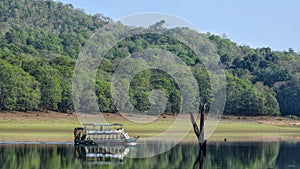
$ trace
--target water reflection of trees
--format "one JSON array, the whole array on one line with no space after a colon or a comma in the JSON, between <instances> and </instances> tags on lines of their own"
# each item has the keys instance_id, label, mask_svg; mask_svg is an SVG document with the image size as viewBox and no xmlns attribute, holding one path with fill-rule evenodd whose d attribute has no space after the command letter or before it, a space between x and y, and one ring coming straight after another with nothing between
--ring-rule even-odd
<instances>
[{"instance_id":1,"label":"water reflection of trees","mask_svg":"<svg viewBox=\"0 0 300 169\"><path fill-rule=\"evenodd\" d=\"M223 169L242 168L256 169L263 168L274 168L276 164L276 159L278 155L280 143L240 143L242 144L234 143L211 143L208 147L207 154L204 161L204 168L206 169L225 168ZM124 161L126 164L130 163L129 167L130 166L136 168L142 168L147 166L147 168L158 168L191 169L193 168L194 163L197 159L199 150L198 145L188 144L183 144L177 146L169 151L161 155L149 158L141 159L133 159Z\"/></svg>"},{"instance_id":2,"label":"water reflection of trees","mask_svg":"<svg viewBox=\"0 0 300 169\"><path fill-rule=\"evenodd\" d=\"M67 169L80 168L82 163L74 161L72 156L73 152L71 146L73 147L73 145L68 145L70 146L64 145L61 146L57 145L45 145L41 146L33 145L2 145L0 148L1 155L2 157L0 163L0 168L7 169L41 169L39 168L48 169L60 169L64 168Z\"/></svg>"},{"instance_id":3,"label":"water reflection of trees","mask_svg":"<svg viewBox=\"0 0 300 169\"><path fill-rule=\"evenodd\" d=\"M274 168L276 164L276 159L278 155L280 143L246 143L248 144L242 143L223 143L219 144L216 144L212 146L209 146L209 148L205 163L205 169L216 168L229 168L227 169L236 168L246 168L250 169L269 168Z\"/></svg>"},{"instance_id":4,"label":"water reflection of trees","mask_svg":"<svg viewBox=\"0 0 300 169\"><path fill-rule=\"evenodd\" d=\"M192 169L198 154L198 145L194 144L180 144L169 151L163 154L148 158L137 159L127 158L126 157L122 163L114 163L107 165L95 165L87 163L78 158L74 158L74 145L14 145L0 145L0 168L5 169L11 168L18 169L36 169L40 168L47 169L62 169L85 168L109 168L107 169L121 168L127 169L142 168L149 169L154 168ZM205 169L226 168L230 169L235 168L247 168L251 169L268 168L284 168L291 164L296 166L300 165L298 155L300 151L300 144L260 143L209 143L207 149L207 153L204 164ZM148 148L151 152L151 146L139 147L142 148Z\"/></svg>"},{"instance_id":5,"label":"water reflection of trees","mask_svg":"<svg viewBox=\"0 0 300 169\"><path fill-rule=\"evenodd\" d=\"M299 168L300 164L300 155L299 157L300 151L300 143L286 143L281 145L279 150L279 154L277 158L276 163L277 168L297 168L295 167Z\"/></svg>"}]
</instances>

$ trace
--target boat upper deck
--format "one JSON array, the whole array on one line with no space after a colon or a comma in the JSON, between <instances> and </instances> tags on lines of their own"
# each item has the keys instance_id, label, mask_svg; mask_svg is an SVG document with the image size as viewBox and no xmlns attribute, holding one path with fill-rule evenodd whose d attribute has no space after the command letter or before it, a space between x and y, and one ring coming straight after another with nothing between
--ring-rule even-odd
<instances>
[{"instance_id":1,"label":"boat upper deck","mask_svg":"<svg viewBox=\"0 0 300 169\"><path fill-rule=\"evenodd\" d=\"M121 127L124 125L120 123L116 123L112 124L106 123L108 124L83 124L83 126L95 126L95 127L99 126L112 127L118 126Z\"/></svg>"},{"instance_id":2,"label":"boat upper deck","mask_svg":"<svg viewBox=\"0 0 300 169\"><path fill-rule=\"evenodd\" d=\"M83 124L84 128L87 132L88 133L104 133L121 132L123 129L123 124L115 123L113 124Z\"/></svg>"}]
</instances>

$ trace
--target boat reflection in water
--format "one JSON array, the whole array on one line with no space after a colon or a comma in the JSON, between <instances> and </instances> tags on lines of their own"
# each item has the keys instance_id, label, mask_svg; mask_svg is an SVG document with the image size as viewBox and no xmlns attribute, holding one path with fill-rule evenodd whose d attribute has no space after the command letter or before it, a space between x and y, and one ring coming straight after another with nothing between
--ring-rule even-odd
<instances>
[{"instance_id":1,"label":"boat reflection in water","mask_svg":"<svg viewBox=\"0 0 300 169\"><path fill-rule=\"evenodd\" d=\"M115 145L109 144L111 145L75 145L75 150L74 154L76 158L80 159L83 161L90 162L96 164L103 164L119 162L123 162L124 158L127 156L130 151L130 149L134 149L134 147L130 147L123 145Z\"/></svg>"}]
</instances>

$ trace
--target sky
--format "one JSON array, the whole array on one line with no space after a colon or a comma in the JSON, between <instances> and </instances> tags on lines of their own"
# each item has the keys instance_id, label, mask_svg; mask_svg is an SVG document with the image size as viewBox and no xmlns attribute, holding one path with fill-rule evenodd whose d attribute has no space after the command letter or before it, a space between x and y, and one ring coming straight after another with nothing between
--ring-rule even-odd
<instances>
[{"instance_id":1,"label":"sky","mask_svg":"<svg viewBox=\"0 0 300 169\"><path fill-rule=\"evenodd\" d=\"M274 50L287 51L290 47L296 51L300 52L300 0L251 0L246 1L238 0L156 0L58 0L66 4L71 4L76 8L82 9L89 14L94 14L99 13L109 17L115 20L132 14L150 12L157 12L171 15L179 17L194 25L199 31L204 33L208 32L220 35L225 33L228 38L240 45L248 45L255 48L260 47L270 47Z\"/></svg>"}]
</instances>

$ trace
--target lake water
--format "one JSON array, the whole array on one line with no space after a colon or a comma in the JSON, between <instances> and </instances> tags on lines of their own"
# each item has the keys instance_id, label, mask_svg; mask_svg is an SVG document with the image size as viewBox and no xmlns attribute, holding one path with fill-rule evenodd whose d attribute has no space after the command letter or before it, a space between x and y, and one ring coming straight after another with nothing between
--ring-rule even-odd
<instances>
[{"instance_id":1,"label":"lake water","mask_svg":"<svg viewBox=\"0 0 300 169\"><path fill-rule=\"evenodd\" d=\"M136 155L141 152L150 152L158 146L153 144L145 145L138 145L135 147L113 146L99 147L76 147L72 144L60 143L56 144L0 144L0 168L5 169L79 169L83 168L100 169L115 169L113 168L124 169L192 169L197 158L198 154L198 145L190 143L183 143L176 146L170 150L162 154L147 158L129 158L134 154ZM240 143L223 142L221 143L208 143L206 156L204 160L204 168L207 169L290 169L296 169L300 168L300 143L275 142L271 143L258 142Z\"/></svg>"}]
</instances>

